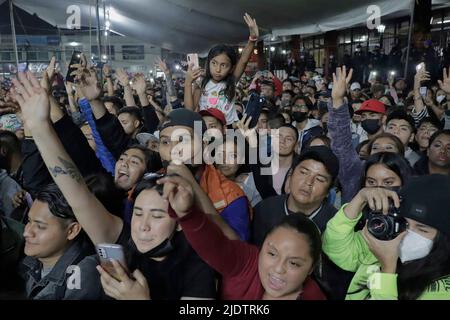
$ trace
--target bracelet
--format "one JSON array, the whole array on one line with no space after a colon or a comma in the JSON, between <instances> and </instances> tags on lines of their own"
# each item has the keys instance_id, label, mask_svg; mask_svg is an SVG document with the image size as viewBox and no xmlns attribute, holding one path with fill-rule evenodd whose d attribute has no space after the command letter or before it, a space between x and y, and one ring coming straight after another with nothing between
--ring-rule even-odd
<instances>
[{"instance_id":1,"label":"bracelet","mask_svg":"<svg viewBox=\"0 0 450 320\"><path fill-rule=\"evenodd\" d=\"M252 42L257 42L258 40L258 38L256 37L249 36L249 41Z\"/></svg>"}]
</instances>

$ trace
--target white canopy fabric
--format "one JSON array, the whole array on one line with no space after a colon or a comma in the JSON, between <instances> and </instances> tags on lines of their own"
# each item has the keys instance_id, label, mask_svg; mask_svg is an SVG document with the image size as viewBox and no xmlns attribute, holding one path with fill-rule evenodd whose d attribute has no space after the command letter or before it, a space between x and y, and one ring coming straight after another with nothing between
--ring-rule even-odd
<instances>
[{"instance_id":1,"label":"white canopy fabric","mask_svg":"<svg viewBox=\"0 0 450 320\"><path fill-rule=\"evenodd\" d=\"M197 52L204 52L214 45L220 43L237 44L245 41L248 35L248 30L242 16L247 12L257 20L262 35L267 37L297 34L307 35L345 28L364 23L371 14L366 12L369 5L379 6L382 17L404 14L408 14L413 0L291 0L100 0L101 4L105 3L107 10L112 7L110 18L111 30L130 37L180 53ZM14 0L14 4L30 13L36 13L39 17L52 24L64 28L69 14L65 12L70 5L78 5L81 9L81 25L87 28L91 16L91 26L96 27L95 0ZM433 6L449 5L447 0L433 0ZM103 10L100 10L101 24L104 25Z\"/></svg>"}]
</instances>

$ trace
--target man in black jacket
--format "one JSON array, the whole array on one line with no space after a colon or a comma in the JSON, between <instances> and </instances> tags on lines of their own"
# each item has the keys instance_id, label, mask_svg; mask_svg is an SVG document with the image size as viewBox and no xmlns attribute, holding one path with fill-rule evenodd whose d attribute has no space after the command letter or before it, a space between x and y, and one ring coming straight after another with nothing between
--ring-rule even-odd
<instances>
[{"instance_id":1,"label":"man in black jacket","mask_svg":"<svg viewBox=\"0 0 450 320\"><path fill-rule=\"evenodd\" d=\"M285 195L280 195L266 199L259 203L255 208L255 213L253 223L253 243L261 245L267 232L275 225L282 220L285 215L296 213L300 213L304 214L314 221L321 232L325 229L326 224L334 215L338 211L334 207L327 202L327 196L329 191L333 184L339 169L339 164L337 158L328 147L322 146L316 146L306 149L294 162L292 166L292 174L290 178L289 185L290 193Z\"/></svg>"},{"instance_id":2,"label":"man in black jacket","mask_svg":"<svg viewBox=\"0 0 450 320\"><path fill-rule=\"evenodd\" d=\"M326 225L338 210L327 201L328 192L333 186L339 170L339 163L337 158L327 146L314 146L306 149L294 162L291 169L292 173L288 181L289 194L275 196L261 201L255 208L252 230L252 242L257 245L261 245L267 233L287 215L292 214L303 214L313 221L322 233L325 229ZM323 289L331 299L343 299L352 276L353 275L340 269L325 256L317 279L322 285Z\"/></svg>"}]
</instances>

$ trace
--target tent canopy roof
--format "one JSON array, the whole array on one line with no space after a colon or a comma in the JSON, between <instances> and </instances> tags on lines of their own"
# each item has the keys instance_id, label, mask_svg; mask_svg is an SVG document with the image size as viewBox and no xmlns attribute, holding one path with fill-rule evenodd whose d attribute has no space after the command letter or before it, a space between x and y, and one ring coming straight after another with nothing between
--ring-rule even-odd
<instances>
[{"instance_id":1,"label":"tent canopy roof","mask_svg":"<svg viewBox=\"0 0 450 320\"><path fill-rule=\"evenodd\" d=\"M237 44L243 42L248 36L248 31L242 16L247 12L257 20L262 35L267 37L297 34L308 35L344 28L365 23L372 12L367 12L368 7L374 4L378 6L382 17L408 14L411 7L411 0L348 0L344 1L320 0L311 1L301 0L207 0L99 0L101 6L105 2L106 10L110 9L111 30L130 37L180 53L195 52L205 52L212 46L219 43ZM30 13L35 13L50 24L65 28L67 19L71 14L66 12L71 5L78 5L81 10L81 25L85 27L91 25L96 26L95 0L15 0L14 4ZM433 0L433 6L449 5L446 0ZM100 11L101 25L104 26L103 7Z\"/></svg>"}]
</instances>

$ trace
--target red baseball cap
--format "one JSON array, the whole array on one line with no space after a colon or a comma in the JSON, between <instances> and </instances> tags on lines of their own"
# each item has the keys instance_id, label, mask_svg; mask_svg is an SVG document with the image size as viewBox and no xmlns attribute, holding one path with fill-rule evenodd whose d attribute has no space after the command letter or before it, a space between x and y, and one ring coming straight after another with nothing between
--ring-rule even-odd
<instances>
[{"instance_id":1,"label":"red baseball cap","mask_svg":"<svg viewBox=\"0 0 450 320\"><path fill-rule=\"evenodd\" d=\"M356 111L355 112L356 114L360 114L364 112L371 112L385 114L386 112L386 108L384 104L380 101L375 99L371 99L364 102L363 102L360 108Z\"/></svg>"},{"instance_id":2,"label":"red baseball cap","mask_svg":"<svg viewBox=\"0 0 450 320\"><path fill-rule=\"evenodd\" d=\"M210 108L208 109L202 110L198 113L202 116L209 116L213 117L218 120L224 125L226 125L226 120L224 115L223 112L216 108Z\"/></svg>"}]
</instances>

